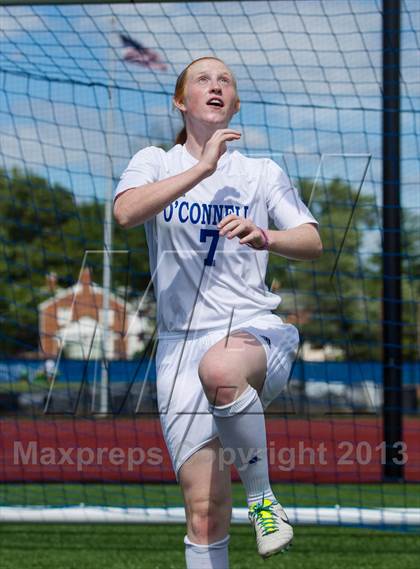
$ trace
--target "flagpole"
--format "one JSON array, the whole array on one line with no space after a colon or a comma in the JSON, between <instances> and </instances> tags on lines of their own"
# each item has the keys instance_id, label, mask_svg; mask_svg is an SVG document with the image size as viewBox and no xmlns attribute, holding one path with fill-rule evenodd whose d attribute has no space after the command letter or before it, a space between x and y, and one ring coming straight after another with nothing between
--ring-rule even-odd
<instances>
[{"instance_id":1,"label":"flagpole","mask_svg":"<svg viewBox=\"0 0 420 569\"><path fill-rule=\"evenodd\" d=\"M107 90L108 102L106 120L106 149L107 161L109 166L108 177L108 183L106 187L104 210L103 245L103 277L102 330L102 353L100 399L100 413L104 415L108 414L109 408L109 369L108 362L112 354L113 350L108 348L110 336L109 326L110 296L112 268L112 223L113 171L112 149L113 145L113 95L112 91L113 85L115 62L113 55L112 41L115 36L115 18L111 17L111 44L108 53L110 77Z\"/></svg>"}]
</instances>

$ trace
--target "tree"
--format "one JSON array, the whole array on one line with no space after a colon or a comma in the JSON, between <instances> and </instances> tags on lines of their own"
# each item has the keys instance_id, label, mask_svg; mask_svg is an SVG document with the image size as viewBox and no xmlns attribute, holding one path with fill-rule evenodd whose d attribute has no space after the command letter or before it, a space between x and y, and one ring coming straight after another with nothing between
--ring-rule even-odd
<instances>
[{"instance_id":1,"label":"tree","mask_svg":"<svg viewBox=\"0 0 420 569\"><path fill-rule=\"evenodd\" d=\"M420 356L420 255L420 214L407 208L401 211L401 273L402 317L402 333L403 355L403 361L418 360ZM371 274L381 274L382 266L382 255L378 253L371 256L369 260Z\"/></svg>"},{"instance_id":2,"label":"tree","mask_svg":"<svg viewBox=\"0 0 420 569\"><path fill-rule=\"evenodd\" d=\"M366 254L369 250L370 230L378 223L373 199L368 196L357 196L357 191L341 179L333 179L324 186L318 184L314 189L312 180L302 179L298 184L304 201L308 203L311 193L315 196L311 208L319 224L324 250L321 258L311 262L286 262L273 254L270 259L271 273L281 284L281 289L292 291L294 302L287 307L290 315L294 316L303 338L318 346L328 343L343 349L346 358L377 358L380 344L380 278L369 270ZM357 202L352 216L353 205Z\"/></svg>"},{"instance_id":3,"label":"tree","mask_svg":"<svg viewBox=\"0 0 420 569\"><path fill-rule=\"evenodd\" d=\"M0 294L1 346L4 355L11 355L27 351L38 351L38 305L52 294L46 285L46 274L56 272L59 286L68 287L77 281L84 255L86 250L101 250L103 246L104 205L96 201L78 204L71 191L58 184L50 184L45 178L14 168L10 172L0 169ZM129 269L127 256L114 255L114 270L113 287L128 285L131 294L138 294L149 283L148 262L143 228L127 232L115 227L113 249L131 250ZM100 283L102 279L102 254L88 256L88 263L92 266L95 281Z\"/></svg>"}]
</instances>

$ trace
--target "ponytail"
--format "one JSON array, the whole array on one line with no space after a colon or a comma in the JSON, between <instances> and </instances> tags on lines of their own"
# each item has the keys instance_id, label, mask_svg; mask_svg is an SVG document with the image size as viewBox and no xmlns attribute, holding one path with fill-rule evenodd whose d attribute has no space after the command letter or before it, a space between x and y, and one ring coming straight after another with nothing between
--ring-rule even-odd
<instances>
[{"instance_id":1,"label":"ponytail","mask_svg":"<svg viewBox=\"0 0 420 569\"><path fill-rule=\"evenodd\" d=\"M175 144L181 144L181 145L185 144L185 143L187 139L187 133L185 125L178 133L176 136L175 140Z\"/></svg>"}]
</instances>

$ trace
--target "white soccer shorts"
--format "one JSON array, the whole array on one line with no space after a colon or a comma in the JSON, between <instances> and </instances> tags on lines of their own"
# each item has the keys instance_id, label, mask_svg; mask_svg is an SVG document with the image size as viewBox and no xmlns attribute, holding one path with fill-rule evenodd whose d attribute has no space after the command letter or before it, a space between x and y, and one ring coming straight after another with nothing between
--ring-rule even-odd
<instances>
[{"instance_id":1,"label":"white soccer shorts","mask_svg":"<svg viewBox=\"0 0 420 569\"><path fill-rule=\"evenodd\" d=\"M184 462L199 449L218 436L217 429L199 378L198 369L200 361L209 348L228 334L225 330L190 332L188 336L159 340L156 357L158 406L163 433L176 475ZM248 332L258 339L265 349L267 360L267 370L264 385L259 397L265 409L281 392L287 384L290 372L298 350L299 338L297 329L292 324L286 324L276 315L270 312L231 328L231 333L239 330Z\"/></svg>"}]
</instances>

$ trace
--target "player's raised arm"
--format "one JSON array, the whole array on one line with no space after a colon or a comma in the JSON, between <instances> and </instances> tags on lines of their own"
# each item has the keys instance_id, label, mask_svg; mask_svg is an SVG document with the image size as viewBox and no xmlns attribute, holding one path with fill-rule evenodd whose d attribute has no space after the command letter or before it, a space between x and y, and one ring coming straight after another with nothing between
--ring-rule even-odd
<instances>
[{"instance_id":1,"label":"player's raised arm","mask_svg":"<svg viewBox=\"0 0 420 569\"><path fill-rule=\"evenodd\" d=\"M159 181L131 188L118 195L114 204L114 216L119 225L125 228L130 228L140 225L160 212L171 203L182 195L190 190L216 170L219 158L226 150L226 142L240 138L240 133L231 129L218 129L208 141L203 150L199 161L191 168L181 173Z\"/></svg>"},{"instance_id":2,"label":"player's raised arm","mask_svg":"<svg viewBox=\"0 0 420 569\"><path fill-rule=\"evenodd\" d=\"M149 219L160 212L173 201L191 189L210 174L202 164L198 163L191 168L181 173L153 183L131 188L117 196L114 206L114 216L118 224L125 228L131 228L142 224Z\"/></svg>"}]
</instances>

